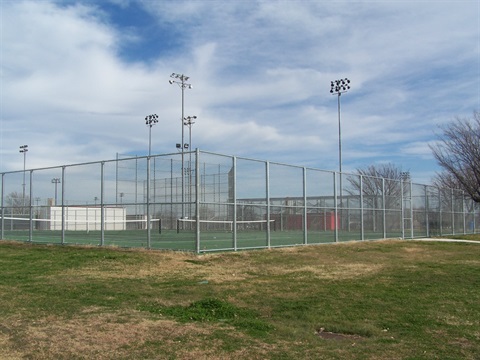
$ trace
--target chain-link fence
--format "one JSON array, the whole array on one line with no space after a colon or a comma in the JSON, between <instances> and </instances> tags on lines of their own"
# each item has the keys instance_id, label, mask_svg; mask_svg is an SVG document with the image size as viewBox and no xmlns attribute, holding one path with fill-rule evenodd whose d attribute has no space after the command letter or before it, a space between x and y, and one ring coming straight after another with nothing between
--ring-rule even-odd
<instances>
[{"instance_id":1,"label":"chain-link fence","mask_svg":"<svg viewBox=\"0 0 480 360\"><path fill-rule=\"evenodd\" d=\"M408 178L397 180L369 177L211 153L197 150L190 152L137 157L118 157L113 160L1 173L1 239L43 243L107 245L192 251L199 252L289 246L345 241L390 238L410 238L475 233L480 223L475 203L458 190L437 188L413 183Z\"/></svg>"}]
</instances>

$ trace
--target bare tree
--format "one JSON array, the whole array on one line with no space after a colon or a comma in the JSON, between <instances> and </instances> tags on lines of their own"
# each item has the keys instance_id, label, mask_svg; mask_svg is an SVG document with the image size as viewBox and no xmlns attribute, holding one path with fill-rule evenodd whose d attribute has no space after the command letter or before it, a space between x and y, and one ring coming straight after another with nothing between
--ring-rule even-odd
<instances>
[{"instance_id":1,"label":"bare tree","mask_svg":"<svg viewBox=\"0 0 480 360\"><path fill-rule=\"evenodd\" d=\"M355 197L361 193L363 195L364 215L364 224L370 224L371 230L377 231L378 224L382 224L382 216L381 209L397 209L401 207L402 195L402 184L405 184L405 174L409 174L393 164L389 164L371 165L365 168L358 168L355 175L348 176L348 181L350 185L345 191L350 195ZM399 221L397 219L392 221Z\"/></svg>"},{"instance_id":2,"label":"bare tree","mask_svg":"<svg viewBox=\"0 0 480 360\"><path fill-rule=\"evenodd\" d=\"M448 187L460 189L464 191L476 202L480 202L480 112L475 111L472 118L462 118L458 117L444 126L440 126L442 133L438 135L438 142L430 146L435 158L444 171L436 176L434 183L440 187Z\"/></svg>"},{"instance_id":3,"label":"bare tree","mask_svg":"<svg viewBox=\"0 0 480 360\"><path fill-rule=\"evenodd\" d=\"M393 164L389 163L387 164L375 165L371 165L365 168L359 168L355 171L358 176L351 176L348 180L353 189L350 190L346 189L347 192L351 194L359 194L362 187L363 194L375 198L380 196L381 197L383 193L390 197L400 197L401 192L400 181L405 173L398 167ZM360 175L362 179L360 184Z\"/></svg>"},{"instance_id":4,"label":"bare tree","mask_svg":"<svg viewBox=\"0 0 480 360\"><path fill-rule=\"evenodd\" d=\"M23 214L27 212L27 209L30 205L30 197L28 196L22 197L24 196L20 193L16 192L12 192L6 196L6 200L5 203L6 207L11 208L8 210L10 214Z\"/></svg>"}]
</instances>

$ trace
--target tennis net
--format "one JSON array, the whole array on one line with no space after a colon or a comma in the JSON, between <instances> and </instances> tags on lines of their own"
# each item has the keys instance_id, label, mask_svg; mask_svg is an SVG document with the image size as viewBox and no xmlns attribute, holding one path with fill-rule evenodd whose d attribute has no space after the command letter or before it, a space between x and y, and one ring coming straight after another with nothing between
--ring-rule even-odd
<instances>
[{"instance_id":1,"label":"tennis net","mask_svg":"<svg viewBox=\"0 0 480 360\"><path fill-rule=\"evenodd\" d=\"M81 232L102 231L102 221L99 219L85 220L87 219L65 219L62 223L62 219L49 219L35 218L31 219L22 217L1 217L4 231L25 231L30 229L34 230L55 231L61 231L63 226L66 231L77 231ZM117 220L107 219L103 221L103 231L122 231L143 230L147 230L147 225L148 221L145 217L140 219L127 220L125 219ZM150 229L156 229L161 233L162 225L161 219L157 218L155 219L150 219Z\"/></svg>"},{"instance_id":2,"label":"tennis net","mask_svg":"<svg viewBox=\"0 0 480 360\"><path fill-rule=\"evenodd\" d=\"M201 231L233 232L235 225L237 231L266 231L269 224L270 226L270 230L276 231L276 224L275 220L239 220L235 221L227 220L198 220ZM196 231L197 225L197 220L193 219L177 219L177 233L184 231Z\"/></svg>"}]
</instances>

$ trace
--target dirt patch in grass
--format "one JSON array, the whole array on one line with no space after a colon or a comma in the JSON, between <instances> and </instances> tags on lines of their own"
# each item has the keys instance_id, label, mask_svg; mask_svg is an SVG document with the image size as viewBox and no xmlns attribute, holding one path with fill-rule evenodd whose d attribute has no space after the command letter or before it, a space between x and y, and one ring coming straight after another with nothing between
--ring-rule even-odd
<instances>
[{"instance_id":1,"label":"dirt patch in grass","mask_svg":"<svg viewBox=\"0 0 480 360\"><path fill-rule=\"evenodd\" d=\"M359 341L365 338L359 335L338 333L327 331L326 332L324 328L321 328L316 331L316 335L323 339L328 340L341 341L345 340L350 341Z\"/></svg>"}]
</instances>

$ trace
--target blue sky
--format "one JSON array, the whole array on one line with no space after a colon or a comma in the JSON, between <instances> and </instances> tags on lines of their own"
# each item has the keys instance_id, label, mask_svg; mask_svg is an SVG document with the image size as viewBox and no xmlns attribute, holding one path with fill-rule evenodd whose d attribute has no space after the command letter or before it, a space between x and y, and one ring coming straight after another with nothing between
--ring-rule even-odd
<instances>
[{"instance_id":1,"label":"blue sky","mask_svg":"<svg viewBox=\"0 0 480 360\"><path fill-rule=\"evenodd\" d=\"M473 0L439 1L416 0L350 1L253 1L57 0L0 0L1 21L0 46L1 83L0 87L0 172L23 169L23 156L18 151L20 145L28 144L27 169L110 159L118 154L146 155L148 151L148 129L143 121L146 115L158 113L159 123L152 128L152 153L176 152L175 144L181 142L181 90L168 82L171 72L186 74L193 88L185 90L185 114L198 117L192 128L192 147L209 151L338 171L338 126L337 97L330 94L330 81L346 77L351 80L351 89L341 97L342 151L343 171L348 172L374 164L392 163L410 173L414 182L427 183L439 169L427 144L434 142L438 127L457 116L468 117L480 107L480 2Z\"/></svg>"}]
</instances>

